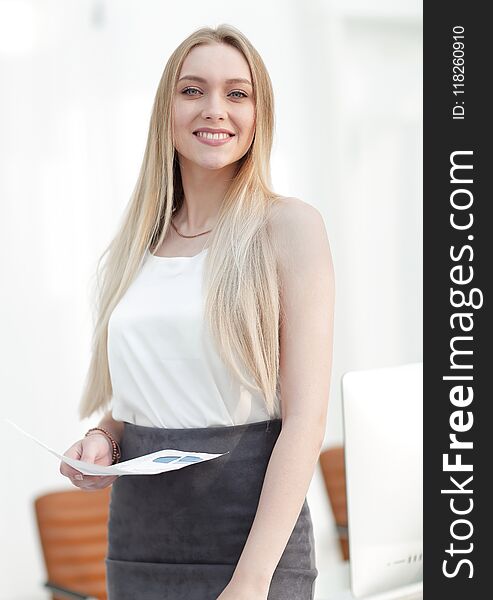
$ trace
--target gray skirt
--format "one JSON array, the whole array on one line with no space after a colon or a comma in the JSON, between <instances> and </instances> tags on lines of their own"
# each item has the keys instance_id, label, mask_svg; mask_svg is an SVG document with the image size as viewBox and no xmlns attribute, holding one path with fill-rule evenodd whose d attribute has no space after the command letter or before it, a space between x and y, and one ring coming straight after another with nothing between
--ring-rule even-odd
<instances>
[{"instance_id":1,"label":"gray skirt","mask_svg":"<svg viewBox=\"0 0 493 600\"><path fill-rule=\"evenodd\" d=\"M140 426L125 422L121 445L122 461L166 448L211 453L229 453L207 462L156 475L122 475L112 484L109 515L106 566L108 600L216 600L231 578L251 528L270 456L281 429L281 418L242 425L200 428L171 429ZM313 600L315 578L319 575L315 565L314 536L309 508L306 500L271 581L268 600Z\"/></svg>"}]
</instances>

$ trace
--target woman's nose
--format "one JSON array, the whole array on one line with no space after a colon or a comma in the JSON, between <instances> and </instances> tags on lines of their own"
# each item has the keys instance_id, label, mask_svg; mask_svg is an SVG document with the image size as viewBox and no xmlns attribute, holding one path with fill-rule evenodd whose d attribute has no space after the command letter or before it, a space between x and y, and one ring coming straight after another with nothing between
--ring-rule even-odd
<instances>
[{"instance_id":1,"label":"woman's nose","mask_svg":"<svg viewBox=\"0 0 493 600\"><path fill-rule=\"evenodd\" d=\"M210 94L207 99L203 108L201 117L206 118L211 118L216 119L221 118L225 118L227 113L225 105L225 100L218 95L220 94Z\"/></svg>"}]
</instances>

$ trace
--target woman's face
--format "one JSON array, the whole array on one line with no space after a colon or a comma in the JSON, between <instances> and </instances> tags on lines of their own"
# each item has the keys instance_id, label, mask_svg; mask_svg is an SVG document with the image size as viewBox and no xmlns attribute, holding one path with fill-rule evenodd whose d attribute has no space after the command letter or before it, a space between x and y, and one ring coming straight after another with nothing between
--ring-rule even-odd
<instances>
[{"instance_id":1,"label":"woman's face","mask_svg":"<svg viewBox=\"0 0 493 600\"><path fill-rule=\"evenodd\" d=\"M252 80L248 64L242 54L234 47L224 44L213 43L194 47L188 54L183 63L174 97L174 117L173 128L174 142L182 167L189 161L206 169L219 169L236 162L248 151L253 139L255 128L255 113ZM228 132L214 135L205 132Z\"/></svg>"}]
</instances>

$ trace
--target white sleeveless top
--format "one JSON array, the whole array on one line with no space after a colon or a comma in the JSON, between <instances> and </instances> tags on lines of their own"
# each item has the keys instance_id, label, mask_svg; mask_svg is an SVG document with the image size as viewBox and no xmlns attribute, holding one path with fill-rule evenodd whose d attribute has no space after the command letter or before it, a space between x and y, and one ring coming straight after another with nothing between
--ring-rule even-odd
<instances>
[{"instance_id":1,"label":"white sleeveless top","mask_svg":"<svg viewBox=\"0 0 493 600\"><path fill-rule=\"evenodd\" d=\"M203 266L208 248L191 257L162 257L146 252L138 274L111 314L108 327L107 351L113 392L111 411L114 419L138 425L168 428L189 428L236 425L266 420L270 418L265 406L264 394L250 391L229 371L214 348L211 335L203 317L203 291L202 280ZM277 395L276 416L280 417L280 403ZM254 380L245 373L247 381Z\"/></svg>"}]
</instances>

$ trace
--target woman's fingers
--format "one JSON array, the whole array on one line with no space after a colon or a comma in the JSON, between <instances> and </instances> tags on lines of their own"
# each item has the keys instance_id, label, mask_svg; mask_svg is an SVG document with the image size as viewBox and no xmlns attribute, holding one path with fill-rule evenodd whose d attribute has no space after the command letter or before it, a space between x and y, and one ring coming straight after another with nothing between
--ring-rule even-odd
<instances>
[{"instance_id":1,"label":"woman's fingers","mask_svg":"<svg viewBox=\"0 0 493 600\"><path fill-rule=\"evenodd\" d=\"M61 474L70 478L74 478L77 475L81 475L81 472L75 469L63 461L61 461L60 468L60 472Z\"/></svg>"},{"instance_id":2,"label":"woman's fingers","mask_svg":"<svg viewBox=\"0 0 493 600\"><path fill-rule=\"evenodd\" d=\"M72 445L64 454L64 455L74 459L79 460L82 453L82 445L81 440ZM61 474L68 477L72 479L77 475L81 475L80 471L77 470L63 461L61 461L59 470Z\"/></svg>"},{"instance_id":3,"label":"woman's fingers","mask_svg":"<svg viewBox=\"0 0 493 600\"><path fill-rule=\"evenodd\" d=\"M107 441L105 436L91 435L80 440L71 446L64 454L69 457L87 462L91 464L111 465L111 448ZM108 486L113 482L116 476L97 476L85 475L80 472L63 461L61 461L59 469L61 474L69 478L73 485L81 489L88 490L92 490L101 489Z\"/></svg>"}]
</instances>

